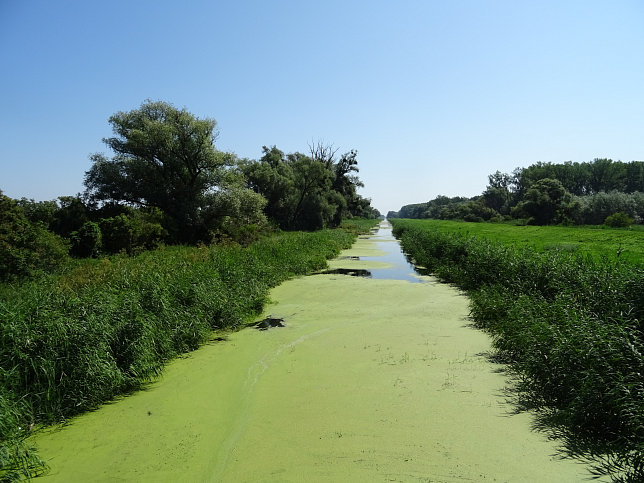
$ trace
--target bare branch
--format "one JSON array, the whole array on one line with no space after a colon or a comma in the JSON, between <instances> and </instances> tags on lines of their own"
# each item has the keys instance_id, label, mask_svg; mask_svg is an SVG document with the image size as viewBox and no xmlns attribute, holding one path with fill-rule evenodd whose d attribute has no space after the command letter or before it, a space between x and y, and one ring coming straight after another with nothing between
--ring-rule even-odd
<instances>
[{"instance_id":1,"label":"bare branch","mask_svg":"<svg viewBox=\"0 0 644 483\"><path fill-rule=\"evenodd\" d=\"M308 145L310 150L311 156L313 160L321 162L325 164L327 168L331 168L333 165L335 160L335 156L339 148L334 148L333 144L325 144L323 140L318 140L315 144L313 141Z\"/></svg>"}]
</instances>

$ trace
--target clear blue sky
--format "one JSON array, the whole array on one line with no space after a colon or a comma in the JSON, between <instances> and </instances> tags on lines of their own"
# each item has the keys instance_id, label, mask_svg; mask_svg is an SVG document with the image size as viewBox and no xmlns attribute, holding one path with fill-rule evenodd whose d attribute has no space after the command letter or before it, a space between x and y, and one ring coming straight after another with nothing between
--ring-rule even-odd
<instances>
[{"instance_id":1,"label":"clear blue sky","mask_svg":"<svg viewBox=\"0 0 644 483\"><path fill-rule=\"evenodd\" d=\"M589 161L598 156L628 161L644 159L644 2L640 0L596 0L286 1L129 1L0 0L0 189L13 198L51 199L80 192L90 153L109 152L101 140L111 135L108 117L115 112L137 108L146 99L167 101L200 117L216 118L221 133L216 147L253 159L260 157L262 145L276 145L285 152L306 151L308 142L322 140L344 151L357 149L364 196L371 198L375 207L384 212L443 195L475 196L485 190L487 175L497 170L505 172L540 161Z\"/></svg>"}]
</instances>

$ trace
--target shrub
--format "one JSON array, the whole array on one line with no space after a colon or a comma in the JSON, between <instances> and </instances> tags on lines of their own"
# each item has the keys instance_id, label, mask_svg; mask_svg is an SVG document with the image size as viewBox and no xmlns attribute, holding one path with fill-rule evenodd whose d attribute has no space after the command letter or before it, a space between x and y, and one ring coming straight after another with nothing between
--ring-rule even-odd
<instances>
[{"instance_id":1,"label":"shrub","mask_svg":"<svg viewBox=\"0 0 644 483\"><path fill-rule=\"evenodd\" d=\"M605 218L604 224L613 228L626 227L630 226L635 220L627 215L627 214L620 212L614 214L609 216Z\"/></svg>"},{"instance_id":2,"label":"shrub","mask_svg":"<svg viewBox=\"0 0 644 483\"><path fill-rule=\"evenodd\" d=\"M514 207L511 212L512 216L516 218L528 217L532 219L532 223L538 225L544 225L562 222L572 212L576 211L577 207L572 201L572 197L559 180L547 178L537 180L527 191L523 200Z\"/></svg>"},{"instance_id":3,"label":"shrub","mask_svg":"<svg viewBox=\"0 0 644 483\"><path fill-rule=\"evenodd\" d=\"M67 258L67 245L60 237L48 231L41 225L37 223L33 224L28 221L22 210L15 201L0 192L0 281L6 281L18 278L32 277L39 272L54 270L59 267Z\"/></svg>"},{"instance_id":4,"label":"shrub","mask_svg":"<svg viewBox=\"0 0 644 483\"><path fill-rule=\"evenodd\" d=\"M639 223L644 219L644 193L636 192L630 194L614 191L609 192L600 192L589 196L575 197L575 201L580 205L580 209L575 218L577 223L598 225L603 223L606 218L617 213L623 213L632 218Z\"/></svg>"},{"instance_id":5,"label":"shrub","mask_svg":"<svg viewBox=\"0 0 644 483\"><path fill-rule=\"evenodd\" d=\"M98 224L94 222L85 222L78 231L71 232L70 238L72 243L71 250L71 254L77 257L94 257L98 255L102 245L102 235L101 230Z\"/></svg>"},{"instance_id":6,"label":"shrub","mask_svg":"<svg viewBox=\"0 0 644 483\"><path fill-rule=\"evenodd\" d=\"M105 253L117 253L123 250L130 253L133 245L134 233L130 219L123 213L113 217L100 219L99 225L102 235L102 248Z\"/></svg>"}]
</instances>

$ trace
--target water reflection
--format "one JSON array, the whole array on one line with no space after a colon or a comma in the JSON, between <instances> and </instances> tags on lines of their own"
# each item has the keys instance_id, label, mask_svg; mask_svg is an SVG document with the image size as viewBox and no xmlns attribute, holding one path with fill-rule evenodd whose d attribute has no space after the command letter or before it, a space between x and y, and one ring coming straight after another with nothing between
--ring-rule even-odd
<instances>
[{"instance_id":1,"label":"water reflection","mask_svg":"<svg viewBox=\"0 0 644 483\"><path fill-rule=\"evenodd\" d=\"M425 270L415 267L408 259L402 250L399 243L392 234L392 226L385 220L368 235L363 235L358 238L373 240L376 249L385 254L376 256L342 256L337 258L342 260L367 261L375 261L387 263L387 268L371 268L367 269L349 268L335 268L319 272L315 274L326 274L343 275L378 279L403 280L414 283L425 283L428 279L421 278L420 275L430 275Z\"/></svg>"},{"instance_id":2,"label":"water reflection","mask_svg":"<svg viewBox=\"0 0 644 483\"><path fill-rule=\"evenodd\" d=\"M383 256L361 257L362 260L371 260L385 262L391 266L386 268L370 269L371 277L377 279L385 279L404 280L415 283L422 283L426 281L418 276L424 274L421 269L417 269L414 265L410 263L401 248L399 243L392 234L392 227L388 222L384 221L380 225L378 229L370 238L376 240L376 248L386 253Z\"/></svg>"}]
</instances>

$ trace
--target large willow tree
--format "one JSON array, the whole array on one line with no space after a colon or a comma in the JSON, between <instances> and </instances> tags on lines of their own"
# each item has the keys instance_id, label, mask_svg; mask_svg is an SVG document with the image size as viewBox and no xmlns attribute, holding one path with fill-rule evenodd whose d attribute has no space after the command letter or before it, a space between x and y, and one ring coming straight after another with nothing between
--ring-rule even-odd
<instances>
[{"instance_id":1,"label":"large willow tree","mask_svg":"<svg viewBox=\"0 0 644 483\"><path fill-rule=\"evenodd\" d=\"M222 206L222 194L226 193L226 199L231 199L231 190L241 190L231 180L231 173L227 169L235 160L233 155L217 151L214 144L217 137L216 120L207 118L200 119L183 109L179 110L170 104L148 100L137 109L127 112L119 112L108 118L115 136L103 140L116 154L110 159L101 154L92 155L93 166L86 172L85 181L89 198L98 202L116 202L142 207L155 207L161 209L167 217L166 227L177 242L191 242L208 239L209 232L226 213ZM249 199L246 192L242 197L261 212L263 199Z\"/></svg>"}]
</instances>

